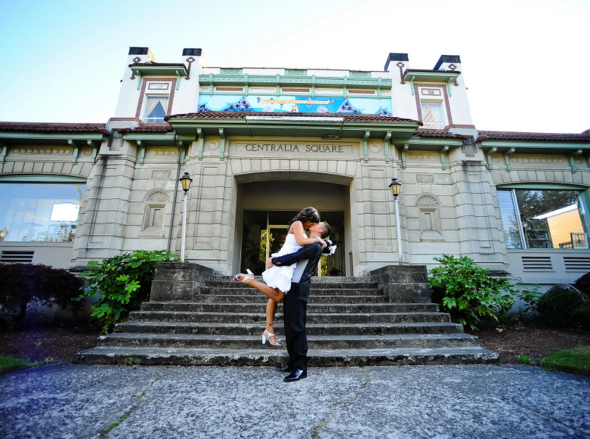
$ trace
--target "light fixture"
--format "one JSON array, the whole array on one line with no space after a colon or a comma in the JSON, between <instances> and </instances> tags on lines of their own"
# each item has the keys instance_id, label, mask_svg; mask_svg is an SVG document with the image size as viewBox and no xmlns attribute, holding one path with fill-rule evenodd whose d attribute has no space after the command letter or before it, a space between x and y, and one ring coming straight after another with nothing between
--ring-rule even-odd
<instances>
[{"instance_id":1,"label":"light fixture","mask_svg":"<svg viewBox=\"0 0 590 439\"><path fill-rule=\"evenodd\" d=\"M193 180L190 177L189 173L187 172L185 172L183 176L183 177L180 178L180 181L182 185L182 187L186 195L186 193L190 188L190 186Z\"/></svg>"},{"instance_id":2,"label":"light fixture","mask_svg":"<svg viewBox=\"0 0 590 439\"><path fill-rule=\"evenodd\" d=\"M401 183L395 178L393 178L389 186L390 191L394 197L395 208L396 222L397 239L398 249L398 254L399 264L402 265L402 252L401 229L401 223L399 209L398 195L400 194L401 188Z\"/></svg>"},{"instance_id":3,"label":"light fixture","mask_svg":"<svg viewBox=\"0 0 590 439\"><path fill-rule=\"evenodd\" d=\"M0 232L0 242L4 241L4 240L9 233L5 226Z\"/></svg>"},{"instance_id":4,"label":"light fixture","mask_svg":"<svg viewBox=\"0 0 590 439\"><path fill-rule=\"evenodd\" d=\"M397 178L393 178L389 186L390 189L392 194L396 200L400 192L401 188L401 182L398 181Z\"/></svg>"},{"instance_id":5,"label":"light fixture","mask_svg":"<svg viewBox=\"0 0 590 439\"><path fill-rule=\"evenodd\" d=\"M180 179L181 184L184 191L184 208L183 215L182 232L181 255L181 262L185 261L186 234L187 210L188 191L193 180L190 177L189 173L185 172L183 176Z\"/></svg>"}]
</instances>

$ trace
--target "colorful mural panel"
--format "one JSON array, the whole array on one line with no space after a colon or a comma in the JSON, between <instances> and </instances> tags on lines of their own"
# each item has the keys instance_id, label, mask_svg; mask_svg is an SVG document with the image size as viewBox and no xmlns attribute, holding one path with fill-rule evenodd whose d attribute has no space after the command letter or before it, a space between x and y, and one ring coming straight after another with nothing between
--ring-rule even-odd
<instances>
[{"instance_id":1,"label":"colorful mural panel","mask_svg":"<svg viewBox=\"0 0 590 439\"><path fill-rule=\"evenodd\" d=\"M379 114L385 116L392 116L390 99L355 98L333 97L283 96L276 97L253 95L246 96L232 95L201 95L199 99L199 112L212 111L242 111L251 112L330 113L361 114Z\"/></svg>"}]
</instances>

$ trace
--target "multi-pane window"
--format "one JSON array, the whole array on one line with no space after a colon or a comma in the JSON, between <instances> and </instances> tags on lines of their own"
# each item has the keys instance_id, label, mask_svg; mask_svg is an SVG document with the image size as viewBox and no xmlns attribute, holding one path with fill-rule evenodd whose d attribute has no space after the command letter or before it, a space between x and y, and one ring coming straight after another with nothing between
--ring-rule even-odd
<instances>
[{"instance_id":1,"label":"multi-pane window","mask_svg":"<svg viewBox=\"0 0 590 439\"><path fill-rule=\"evenodd\" d=\"M11 242L69 242L73 241L77 226L80 208L86 184L50 183L0 183L0 241Z\"/></svg>"},{"instance_id":2,"label":"multi-pane window","mask_svg":"<svg viewBox=\"0 0 590 439\"><path fill-rule=\"evenodd\" d=\"M422 120L424 128L437 129L443 129L447 124L445 120L444 112L442 102L421 102Z\"/></svg>"},{"instance_id":3,"label":"multi-pane window","mask_svg":"<svg viewBox=\"0 0 590 439\"><path fill-rule=\"evenodd\" d=\"M167 112L169 97L167 96L147 96L146 105L145 111L144 122L150 124L157 124L164 123L164 117L166 116Z\"/></svg>"},{"instance_id":4,"label":"multi-pane window","mask_svg":"<svg viewBox=\"0 0 590 439\"><path fill-rule=\"evenodd\" d=\"M559 248L563 249L580 248L588 248L588 243L585 219L585 210L581 198L581 192L573 190L516 189L498 190L498 198L506 244L508 249L536 249Z\"/></svg>"}]
</instances>

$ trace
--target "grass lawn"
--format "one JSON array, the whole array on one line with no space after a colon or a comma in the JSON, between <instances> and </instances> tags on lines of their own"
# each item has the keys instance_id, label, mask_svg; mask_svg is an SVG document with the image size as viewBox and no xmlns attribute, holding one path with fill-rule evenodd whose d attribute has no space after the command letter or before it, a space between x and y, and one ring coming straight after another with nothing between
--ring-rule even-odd
<instances>
[{"instance_id":1,"label":"grass lawn","mask_svg":"<svg viewBox=\"0 0 590 439\"><path fill-rule=\"evenodd\" d=\"M590 346L581 346L576 348L565 350L557 350L552 353L541 361L540 365L544 368L566 372L590 377Z\"/></svg>"},{"instance_id":2,"label":"grass lawn","mask_svg":"<svg viewBox=\"0 0 590 439\"><path fill-rule=\"evenodd\" d=\"M27 360L20 359L11 357L0 356L0 373L5 373L14 371L34 366L33 364Z\"/></svg>"}]
</instances>

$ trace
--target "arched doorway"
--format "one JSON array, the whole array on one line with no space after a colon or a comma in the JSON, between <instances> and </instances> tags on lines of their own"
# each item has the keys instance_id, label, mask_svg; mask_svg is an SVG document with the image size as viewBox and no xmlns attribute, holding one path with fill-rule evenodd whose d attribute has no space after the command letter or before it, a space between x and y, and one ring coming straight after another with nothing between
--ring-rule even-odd
<instances>
[{"instance_id":1,"label":"arched doorway","mask_svg":"<svg viewBox=\"0 0 590 439\"><path fill-rule=\"evenodd\" d=\"M336 255L323 259L319 275L344 276L350 273L346 257L350 236L350 203L349 186L340 184L313 181L291 180L269 180L238 185L238 196L236 222L236 250L233 264L237 271L244 271L247 267L259 275L265 268L266 253L278 252L287 233L287 224L301 208L308 206L314 206L319 210L322 221L328 221L332 228L331 239L339 245Z\"/></svg>"}]
</instances>

